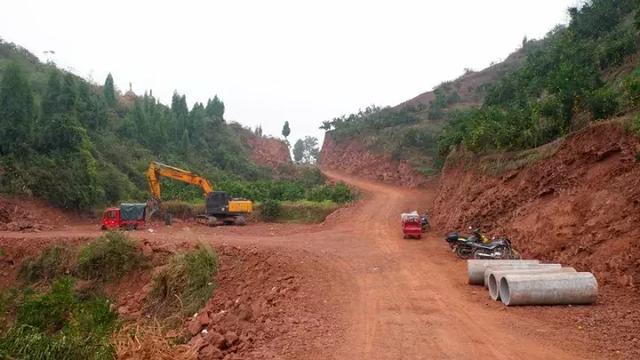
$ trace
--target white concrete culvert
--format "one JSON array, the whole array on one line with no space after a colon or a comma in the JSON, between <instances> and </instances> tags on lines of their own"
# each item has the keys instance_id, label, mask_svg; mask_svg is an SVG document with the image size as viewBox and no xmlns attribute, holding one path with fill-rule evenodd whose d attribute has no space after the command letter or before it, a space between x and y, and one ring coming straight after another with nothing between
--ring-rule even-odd
<instances>
[{"instance_id":1,"label":"white concrete culvert","mask_svg":"<svg viewBox=\"0 0 640 360\"><path fill-rule=\"evenodd\" d=\"M586 272L577 272L575 273L524 274L508 274L502 277L499 290L501 299L504 304L508 306L519 305L548 305L591 304L595 302L597 298L598 288L597 280L592 273Z\"/></svg>"},{"instance_id":2,"label":"white concrete culvert","mask_svg":"<svg viewBox=\"0 0 640 360\"><path fill-rule=\"evenodd\" d=\"M566 267L562 268L559 264L544 264L547 265L559 265L556 267L545 267L518 269L488 270L489 277L487 282L490 296L493 300L500 300L500 288L499 286L500 282L505 275L513 274L518 275L523 274L525 275L530 274L535 275L539 274L560 273L576 273L575 269L571 267Z\"/></svg>"},{"instance_id":3,"label":"white concrete culvert","mask_svg":"<svg viewBox=\"0 0 640 360\"><path fill-rule=\"evenodd\" d=\"M484 274L485 268L491 265L523 264L538 264L540 260L477 260L467 260L468 274L468 280L469 284L476 285L483 285L484 279Z\"/></svg>"},{"instance_id":4,"label":"white concrete culvert","mask_svg":"<svg viewBox=\"0 0 640 360\"><path fill-rule=\"evenodd\" d=\"M484 284L487 289L489 285L489 278L490 274L494 271L508 270L529 269L559 269L563 266L560 264L554 264L527 263L523 264L519 264L497 265L490 265L485 268L484 275Z\"/></svg>"}]
</instances>

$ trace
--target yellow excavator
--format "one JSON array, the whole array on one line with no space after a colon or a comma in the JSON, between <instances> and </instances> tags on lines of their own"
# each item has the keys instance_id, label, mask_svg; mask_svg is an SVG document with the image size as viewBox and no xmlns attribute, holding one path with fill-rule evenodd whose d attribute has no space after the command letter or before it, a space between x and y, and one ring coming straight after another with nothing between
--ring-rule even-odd
<instances>
[{"instance_id":1,"label":"yellow excavator","mask_svg":"<svg viewBox=\"0 0 640 360\"><path fill-rule=\"evenodd\" d=\"M197 216L197 220L210 226L225 224L231 224L242 225L246 224L246 220L245 215L250 214L253 210L253 204L251 200L231 198L228 193L221 191L215 191L208 180L192 172L157 162L151 162L147 171L147 176L151 191L152 197L151 204L152 212L156 210L160 207L160 197L161 193L160 180L163 177L179 181L198 186L202 189L205 199L205 207L206 213Z\"/></svg>"}]
</instances>

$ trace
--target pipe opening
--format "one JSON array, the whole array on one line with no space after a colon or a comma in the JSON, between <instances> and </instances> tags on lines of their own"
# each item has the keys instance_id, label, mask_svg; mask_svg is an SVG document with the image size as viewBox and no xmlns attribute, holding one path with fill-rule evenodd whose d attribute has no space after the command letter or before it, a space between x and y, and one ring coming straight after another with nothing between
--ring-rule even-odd
<instances>
[{"instance_id":1,"label":"pipe opening","mask_svg":"<svg viewBox=\"0 0 640 360\"><path fill-rule=\"evenodd\" d=\"M499 298L498 285L496 281L496 278L494 274L490 274L489 277L488 281L488 285L490 297L494 300L498 300Z\"/></svg>"},{"instance_id":2,"label":"pipe opening","mask_svg":"<svg viewBox=\"0 0 640 360\"><path fill-rule=\"evenodd\" d=\"M507 281L506 277L502 277L501 281L500 282L500 286L499 295L502 301L505 305L509 305L511 299L510 298L510 292L509 285Z\"/></svg>"}]
</instances>

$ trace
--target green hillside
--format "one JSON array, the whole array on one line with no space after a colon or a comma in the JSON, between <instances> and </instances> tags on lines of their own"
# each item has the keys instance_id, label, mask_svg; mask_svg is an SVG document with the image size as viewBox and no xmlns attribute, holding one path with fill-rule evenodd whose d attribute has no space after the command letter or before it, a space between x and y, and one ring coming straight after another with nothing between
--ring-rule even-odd
<instances>
[{"instance_id":1,"label":"green hillside","mask_svg":"<svg viewBox=\"0 0 640 360\"><path fill-rule=\"evenodd\" d=\"M570 22L567 26L558 26L549 32L544 39L531 41L524 38L521 48L504 61L479 72L470 71L455 81L444 83L434 89L394 108L370 107L365 111L324 122L322 127L338 142L357 138L373 151L389 153L397 159L407 159L418 169L436 170L451 149L461 144L475 153L526 149L544 144L595 121L633 110L640 104L640 69L636 69L638 55L639 27L638 2L633 0L592 0L577 8L569 8Z\"/></svg>"},{"instance_id":2,"label":"green hillside","mask_svg":"<svg viewBox=\"0 0 640 360\"><path fill-rule=\"evenodd\" d=\"M256 200L324 200L332 197L317 197L322 191L332 193L334 187L325 187L323 178L317 170L289 169L292 180L275 180L272 169L258 166L250 160L250 150L245 140L252 132L236 123L227 123L224 118L225 104L216 96L204 103L195 103L189 110L185 95L174 93L170 107L160 103L151 92L138 96L130 92L123 94L114 89L113 78L109 75L102 87L58 68L53 64L40 62L35 56L17 45L0 40L0 169L0 193L19 194L43 198L60 207L76 209L89 209L128 200L144 201L149 197L145 171L150 161L156 160L197 172L212 180L218 189L230 191L233 195L250 197ZM163 197L167 199L195 200L203 198L199 189L168 180L163 186ZM283 179L281 168L277 178ZM345 189L337 188L338 194Z\"/></svg>"}]
</instances>

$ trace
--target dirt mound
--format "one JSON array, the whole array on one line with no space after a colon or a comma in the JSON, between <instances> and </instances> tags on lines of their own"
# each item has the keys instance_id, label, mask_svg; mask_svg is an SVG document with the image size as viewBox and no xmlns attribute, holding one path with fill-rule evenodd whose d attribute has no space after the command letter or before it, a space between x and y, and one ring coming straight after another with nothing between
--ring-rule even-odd
<instances>
[{"instance_id":1,"label":"dirt mound","mask_svg":"<svg viewBox=\"0 0 640 360\"><path fill-rule=\"evenodd\" d=\"M416 187L425 184L427 180L425 176L414 170L408 162L404 160L398 161L393 160L389 155L373 153L356 140L351 140L341 143L337 143L327 132L320 156L320 165L325 169L336 170L361 177L388 183L398 184L409 187Z\"/></svg>"},{"instance_id":2,"label":"dirt mound","mask_svg":"<svg viewBox=\"0 0 640 360\"><path fill-rule=\"evenodd\" d=\"M38 201L29 199L9 199L0 197L0 231L14 231L35 232L53 229L55 224L61 223L68 218L61 212L51 208Z\"/></svg>"},{"instance_id":3,"label":"dirt mound","mask_svg":"<svg viewBox=\"0 0 640 360\"><path fill-rule=\"evenodd\" d=\"M301 358L332 344L323 334L335 332L336 320L323 299L331 284L312 277L313 272L322 270L317 259L303 255L293 257L276 251L238 248L228 246L218 249L221 264L215 294L206 306L188 323L188 330L194 337L190 342L199 348L200 358L252 358L256 359L273 358Z\"/></svg>"},{"instance_id":4,"label":"dirt mound","mask_svg":"<svg viewBox=\"0 0 640 360\"><path fill-rule=\"evenodd\" d=\"M287 165L292 163L290 155L289 149L285 142L279 139L248 134L245 139L251 151L250 158L258 165L276 168L282 165Z\"/></svg>"}]
</instances>

